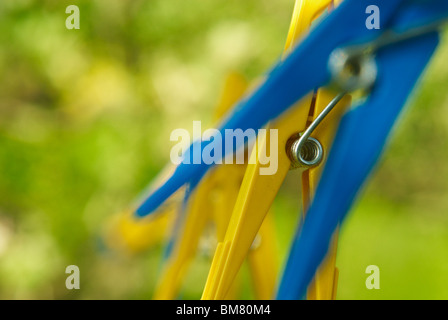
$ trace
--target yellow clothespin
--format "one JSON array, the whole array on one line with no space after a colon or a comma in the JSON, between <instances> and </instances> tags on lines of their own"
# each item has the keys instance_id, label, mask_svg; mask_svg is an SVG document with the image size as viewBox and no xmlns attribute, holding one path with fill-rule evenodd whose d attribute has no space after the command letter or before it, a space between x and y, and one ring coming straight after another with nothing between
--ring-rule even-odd
<instances>
[{"instance_id":1,"label":"yellow clothespin","mask_svg":"<svg viewBox=\"0 0 448 320\"><path fill-rule=\"evenodd\" d=\"M174 251L170 256L164 267L163 273L159 280L155 292L155 299L172 299L176 298L182 283L184 273L195 255L199 240L206 225L212 222L216 230L217 241L222 241L226 232L232 210L247 166L235 164L218 167L205 178L191 197L186 220L181 228ZM114 216L108 223L106 228L105 241L109 248L128 254L140 252L165 241L168 231L173 228L173 222L182 199L183 191L178 191L156 214L143 218L135 219L133 208ZM272 257L275 253L272 223L268 219L260 233L262 238L267 240L253 248L248 258L255 288L255 296L259 299L265 299L271 295L275 285L276 277L276 269L272 266L269 274L261 273L263 265L273 264ZM215 121L223 117L230 107L241 98L247 87L247 83L240 75L233 73L228 76L220 101L216 108L214 115ZM155 180L148 189L166 179L172 172L173 167L167 167ZM228 294L226 298L233 299L238 295L235 287L233 292Z\"/></svg>"},{"instance_id":2,"label":"yellow clothespin","mask_svg":"<svg viewBox=\"0 0 448 320\"><path fill-rule=\"evenodd\" d=\"M243 181L224 241L218 244L203 294L202 299L223 299L231 286L236 275L242 263L249 251L268 211L285 177L291 166L291 161L289 151L291 142L298 137L333 99L335 95L330 91L323 88L301 100L298 107L294 108L268 126L271 129L278 129L278 171L273 175L260 175L260 168L264 166L258 160L259 154L264 154L254 148ZM327 9L332 9L334 2L330 0L313 1L309 0L297 0L294 12L285 50L286 55L294 44L310 27L314 19ZM308 297L312 299L331 299L335 297L335 280L337 273L335 266L335 249L329 256L326 263L322 265L309 292ZM330 147L337 125L342 114L350 102L350 98L346 97L342 99L333 112L327 116L313 133L313 137L319 141L324 150L323 163ZM304 171L302 180L304 199L303 203L305 212L316 186L321 172L322 165ZM257 138L263 142L256 144L269 150L269 129L265 135L261 135Z\"/></svg>"},{"instance_id":3,"label":"yellow clothespin","mask_svg":"<svg viewBox=\"0 0 448 320\"><path fill-rule=\"evenodd\" d=\"M193 192L188 202L185 216L180 228L175 230L176 234L176 239L155 289L154 299L175 299L179 293L185 273L196 253L200 239L207 224L212 222L216 229L217 242L223 241L230 218L231 213L237 197L239 188L246 169L246 165L231 164L218 166L203 179ZM258 298L263 299L272 294L275 284L276 272L266 275L261 275L262 266L267 264L275 252L273 245L261 245L253 249L249 259L255 285L255 293ZM227 79L223 93L215 113L215 121L220 118L239 100L246 90L247 84L241 77L232 73ZM272 235L273 227L268 220L263 230L264 236L271 243L275 242ZM235 299L237 292L236 288L229 290L224 298L229 299Z\"/></svg>"}]
</instances>

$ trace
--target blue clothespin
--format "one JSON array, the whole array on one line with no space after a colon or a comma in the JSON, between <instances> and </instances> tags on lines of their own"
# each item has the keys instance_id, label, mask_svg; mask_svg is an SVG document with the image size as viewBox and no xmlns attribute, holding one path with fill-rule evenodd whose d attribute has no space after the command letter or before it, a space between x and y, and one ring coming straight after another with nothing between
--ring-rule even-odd
<instances>
[{"instance_id":1,"label":"blue clothespin","mask_svg":"<svg viewBox=\"0 0 448 320\"><path fill-rule=\"evenodd\" d=\"M224 140L223 146L226 145L225 141L233 138L226 133L226 129L255 129L260 129L269 121L276 118L308 93L331 82L332 78L331 70L328 66L330 58L336 49L349 46L360 47L373 43L383 44L392 39L405 38L414 33L427 33L426 27L437 24L448 15L448 2L444 0L390 0L386 1L376 0L345 0L340 6L318 24L313 30L296 48L286 59L278 63L272 70L263 84L255 91L236 106L233 111L220 126L219 130ZM137 216L145 216L155 211L168 197L185 184L193 180L200 180L211 166L204 163L199 164L180 164L171 177L151 194L140 206L136 211ZM365 9L372 4L380 7L382 27L380 30L368 30L365 25L366 19ZM194 142L187 151L185 158L191 158L197 150L201 152L211 141ZM221 153L225 156L225 150Z\"/></svg>"},{"instance_id":2,"label":"blue clothespin","mask_svg":"<svg viewBox=\"0 0 448 320\"><path fill-rule=\"evenodd\" d=\"M299 299L304 297L308 285L327 252L333 234L348 212L359 190L371 171L380 155L391 129L395 122L409 95L437 47L439 39L437 32L413 32L410 36L402 37L401 41L389 43L377 51L376 60L378 72L374 87L366 101L346 114L342 120L312 204L307 212L306 219L296 235L277 295L277 299ZM404 27L425 21L429 26L447 15L448 2L433 1L411 1L408 7L401 7L402 11L388 30L400 30L400 32L410 32Z\"/></svg>"},{"instance_id":3,"label":"blue clothespin","mask_svg":"<svg viewBox=\"0 0 448 320\"><path fill-rule=\"evenodd\" d=\"M349 210L361 186L371 171L380 155L389 133L407 98L418 78L428 62L438 43L438 35L433 34L388 48L378 54L377 61L381 74L368 102L347 113L342 120L325 168L315 195L314 201L311 205L301 228L296 236L282 280L277 299L297 299L303 296L308 285L327 252L332 235Z\"/></svg>"}]
</instances>

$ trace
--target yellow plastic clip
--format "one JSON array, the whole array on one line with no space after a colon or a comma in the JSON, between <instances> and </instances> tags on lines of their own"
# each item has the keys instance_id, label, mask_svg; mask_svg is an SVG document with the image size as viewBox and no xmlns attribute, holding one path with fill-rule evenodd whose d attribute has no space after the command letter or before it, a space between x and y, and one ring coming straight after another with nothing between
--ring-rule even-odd
<instances>
[{"instance_id":1,"label":"yellow plastic clip","mask_svg":"<svg viewBox=\"0 0 448 320\"><path fill-rule=\"evenodd\" d=\"M182 226L177 232L174 247L165 264L155 290L154 299L175 299L181 288L185 273L196 253L200 239L207 225L212 222L216 229L217 242L223 241L242 180L246 169L246 165L232 164L234 165L222 165L217 167L205 177L193 192L188 203L187 210ZM261 270L263 265L267 265L275 247L261 244L252 250L249 260L255 286L255 294L257 298L262 299L267 297L267 291L270 295L275 285L276 273L261 277ZM220 118L241 98L247 87L246 81L236 74L231 74L227 79L222 96L215 112L215 121ZM273 226L267 222L262 235L268 242L273 243ZM234 288L229 290L223 298L230 299L235 299L237 292L237 284Z\"/></svg>"},{"instance_id":2,"label":"yellow plastic clip","mask_svg":"<svg viewBox=\"0 0 448 320\"><path fill-rule=\"evenodd\" d=\"M334 98L334 94L327 90L321 89L315 95L311 94L299 102L297 106L268 126L272 129L278 129L279 156L278 161L278 171L273 175L259 175L260 169L263 165L258 160L258 154L265 154L265 150L258 150L254 147L232 215L224 241L218 244L203 294L202 299L223 299L231 286L235 277L239 270L244 259L248 255L261 226L285 177L291 166L291 162L286 148L291 138L304 131L312 121L330 102ZM297 0L295 8L285 50L285 55L297 40L308 30L314 19L327 9L332 9L334 3L330 0L321 0L317 1ZM337 275L334 266L335 257L333 253L328 258L329 263L322 266L309 293L309 298L322 299L333 299L335 290L334 280ZM312 135L321 143L325 151L329 150L339 120L350 101L350 97L345 97L323 121ZM304 210L312 197L320 175L321 166L304 171L302 180L304 197ZM259 135L257 145L269 149L269 129L265 135Z\"/></svg>"},{"instance_id":3,"label":"yellow plastic clip","mask_svg":"<svg viewBox=\"0 0 448 320\"><path fill-rule=\"evenodd\" d=\"M185 217L180 230L176 230L176 240L173 248L165 264L161 275L155 289L154 299L161 300L176 299L179 292L184 278L185 273L196 254L200 239L204 232L206 226L212 219L216 221L216 225L218 236L218 241L220 241L219 235L225 233L230 215L227 210L221 210L219 215L212 215L216 208L223 208L235 202L236 194L232 201L232 190L238 190L244 171L241 167L236 165L229 166L225 165L217 167L204 178L193 192L188 202L188 206L186 210ZM240 76L236 74L230 74L226 80L220 102L215 110L214 119L216 121L226 113L235 102L239 100L246 90L247 86L247 82ZM210 197L211 191L217 191L217 197Z\"/></svg>"},{"instance_id":4,"label":"yellow plastic clip","mask_svg":"<svg viewBox=\"0 0 448 320\"><path fill-rule=\"evenodd\" d=\"M164 266L162 274L156 286L154 299L176 299L183 281L184 275L196 253L200 239L207 224L212 223L215 227L217 242L223 241L242 180L247 166L235 164L219 166L203 179L200 184L191 196L189 201L185 220L178 234L174 248ZM132 208L113 217L107 225L105 237L106 244L112 249L129 254L140 252L165 241L168 230L173 229L173 222L182 200L183 191L179 191L155 214L141 219L137 219ZM260 237L266 240L253 248L248 258L257 299L266 299L272 293L276 279L276 272L274 267L269 268L271 272L262 276L262 267L274 263L271 258L275 252L273 226L271 222L266 220L264 228L260 232ZM214 120L218 121L246 91L247 83L240 75L233 73L227 77L222 95L214 113ZM149 187L149 189L163 181L171 174L173 167L168 167L161 173ZM238 292L238 285L226 295L226 299L236 299Z\"/></svg>"}]
</instances>

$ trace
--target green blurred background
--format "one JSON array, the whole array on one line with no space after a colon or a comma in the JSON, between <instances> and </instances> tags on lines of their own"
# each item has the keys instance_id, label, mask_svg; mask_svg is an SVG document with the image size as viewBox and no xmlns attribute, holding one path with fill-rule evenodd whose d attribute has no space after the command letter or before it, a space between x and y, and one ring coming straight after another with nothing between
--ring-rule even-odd
<instances>
[{"instance_id":1,"label":"green blurred background","mask_svg":"<svg viewBox=\"0 0 448 320\"><path fill-rule=\"evenodd\" d=\"M209 122L226 74L237 70L253 81L271 66L282 52L295 0L188 0L71 0L1 0L0 5L0 299L150 299L160 269L162 245L135 256L122 255L105 248L101 236L108 218L128 205L169 160L169 133L177 127L191 130L193 119ZM448 299L448 150L447 146L448 130L448 43L445 38L420 87L396 128L388 150L342 229L337 264L340 270L338 299ZM274 205L275 220L278 233L279 258L283 261L296 224L300 201L299 176L293 172L285 183ZM199 298L210 262L208 256L199 256L189 272L183 291L183 298ZM65 267L72 264L79 266L81 273L81 290L65 289ZM381 269L381 290L367 290L365 268L373 263ZM66 6L77 4L81 12L81 30L66 30ZM241 298L251 298L251 292L247 288Z\"/></svg>"}]
</instances>

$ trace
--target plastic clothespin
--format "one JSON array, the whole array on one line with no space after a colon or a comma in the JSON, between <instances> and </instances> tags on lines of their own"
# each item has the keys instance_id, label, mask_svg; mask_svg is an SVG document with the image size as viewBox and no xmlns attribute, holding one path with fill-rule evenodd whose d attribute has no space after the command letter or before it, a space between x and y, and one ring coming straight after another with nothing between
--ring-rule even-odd
<instances>
[{"instance_id":1,"label":"plastic clothespin","mask_svg":"<svg viewBox=\"0 0 448 320\"><path fill-rule=\"evenodd\" d=\"M171 244L168 250L161 274L155 288L154 299L161 300L176 299L178 295L186 272L197 251L200 239L207 225L211 220L215 220L218 235L227 226L228 220L224 215L212 215L216 207L227 206L229 202L232 203L232 194L227 191L238 189L244 169L236 165L225 167L218 167L200 182L196 190L192 190L186 201L186 207L177 209L186 211L179 213L175 228L171 231L172 235ZM244 93L247 87L246 81L237 74L230 74L226 80L222 94L214 114L215 121L222 117ZM218 188L224 189L217 191L217 198L210 195ZM223 180L223 174L227 179Z\"/></svg>"},{"instance_id":2,"label":"plastic clothespin","mask_svg":"<svg viewBox=\"0 0 448 320\"><path fill-rule=\"evenodd\" d=\"M224 242L218 246L202 299L222 299L230 288L239 269L253 243L259 229L278 191L291 167L291 161L287 151L288 143L292 137L297 136L323 111L335 96L330 90L319 90L314 94L306 99L282 117L267 127L278 130L279 155L278 162L278 171L273 175L261 175L259 170L262 165L258 159L257 153L265 151L253 149L252 157L257 159L256 165L249 164L231 219ZM332 0L315 1L297 0L295 7L285 49L287 53L294 44L310 27L313 21L325 10L333 5ZM321 144L324 150L329 150L336 127L342 114L350 102L350 98L345 98L338 106L317 128L313 135ZM309 297L315 299L332 299L334 290L333 281L335 276L334 253L329 259L330 265L324 267L320 273L316 275L315 284L311 289ZM303 186L304 209L306 208L319 178L321 166L303 172L302 182ZM258 139L264 141L260 145L265 147L270 140L269 136L259 136ZM270 272L270 267L265 265L265 271ZM275 294L271 292L270 298Z\"/></svg>"},{"instance_id":3,"label":"plastic clothespin","mask_svg":"<svg viewBox=\"0 0 448 320\"><path fill-rule=\"evenodd\" d=\"M288 56L274 67L262 85L249 96L242 100L233 111L219 127L220 132L224 139L224 144L231 137L226 134L226 129L260 129L269 121L276 118L316 88L329 84L335 75L328 66L330 61L334 58L336 53L341 53L338 49L350 46L365 47L373 47L374 51L381 51L385 45L391 46L395 41L402 41L417 34L428 34L428 27L438 23L447 17L448 3L444 0L391 0L387 1L373 0L345 0L341 5L314 27L311 33L301 41ZM184 185L193 181L198 181L204 176L211 166L203 163L198 165L192 165L182 164L177 167L172 176L151 194L136 210L137 216L145 216L157 210L163 202ZM365 25L366 21L365 9L371 5L377 5L381 10L382 29L368 30ZM206 141L192 145L185 156L190 157L195 146L203 150L210 142ZM308 108L308 104L304 103L302 108Z\"/></svg>"},{"instance_id":4,"label":"plastic clothespin","mask_svg":"<svg viewBox=\"0 0 448 320\"><path fill-rule=\"evenodd\" d=\"M163 270L156 287L154 297L156 299L173 299L177 298L183 281L184 275L196 253L200 239L207 225L212 222L215 228L217 241L222 241L226 232L230 217L246 167L245 165L234 164L234 165L219 166L204 178L194 190L189 191L185 205L179 217L182 221L178 221L174 230L170 248L169 248ZM252 251L249 259L251 272L255 288L255 294L258 298L266 299L268 290L270 295L276 284L276 273L261 276L259 270L270 261L270 257L275 253L273 246L260 245ZM245 92L247 85L244 79L236 74L231 74L227 79L220 101L215 112L215 120L220 118ZM271 237L273 225L266 223L262 235L271 242L275 241ZM226 295L225 299L234 299L237 294L237 285Z\"/></svg>"},{"instance_id":5,"label":"plastic clothespin","mask_svg":"<svg viewBox=\"0 0 448 320\"><path fill-rule=\"evenodd\" d=\"M302 299L314 273L328 250L331 237L340 222L344 219L361 187L380 156L389 134L410 93L432 56L438 44L438 34L434 26L439 24L442 18L448 15L448 1L392 1L387 3L379 4L380 8L396 9L396 17L387 22L385 32L394 32L373 44L378 72L375 82L364 103L351 110L343 117L314 199L309 209L307 216L295 238L277 296L278 299ZM352 6L351 1L347 1L346 9ZM399 2L401 6L395 6Z\"/></svg>"}]
</instances>

